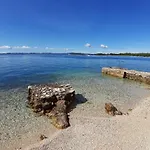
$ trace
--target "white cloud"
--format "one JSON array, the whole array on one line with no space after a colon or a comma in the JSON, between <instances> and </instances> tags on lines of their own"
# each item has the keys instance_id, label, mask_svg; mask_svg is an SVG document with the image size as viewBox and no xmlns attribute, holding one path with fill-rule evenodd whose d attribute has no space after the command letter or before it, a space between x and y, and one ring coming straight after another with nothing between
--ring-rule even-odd
<instances>
[{"instance_id":1,"label":"white cloud","mask_svg":"<svg viewBox=\"0 0 150 150\"><path fill-rule=\"evenodd\" d=\"M29 49L31 47L27 46L22 46L21 48L25 49Z\"/></svg>"},{"instance_id":2,"label":"white cloud","mask_svg":"<svg viewBox=\"0 0 150 150\"><path fill-rule=\"evenodd\" d=\"M39 48L35 46L34 49L35 49Z\"/></svg>"},{"instance_id":3,"label":"white cloud","mask_svg":"<svg viewBox=\"0 0 150 150\"><path fill-rule=\"evenodd\" d=\"M32 47L26 46L16 46L10 47L12 46L3 45L5 46L0 46L0 49L30 49Z\"/></svg>"},{"instance_id":4,"label":"white cloud","mask_svg":"<svg viewBox=\"0 0 150 150\"><path fill-rule=\"evenodd\" d=\"M28 49L32 47L27 46L15 46L11 48L16 49Z\"/></svg>"},{"instance_id":5,"label":"white cloud","mask_svg":"<svg viewBox=\"0 0 150 150\"><path fill-rule=\"evenodd\" d=\"M86 42L85 47L91 47L91 44L87 43Z\"/></svg>"},{"instance_id":6,"label":"white cloud","mask_svg":"<svg viewBox=\"0 0 150 150\"><path fill-rule=\"evenodd\" d=\"M0 46L0 49L11 49L11 47L6 45L2 46Z\"/></svg>"},{"instance_id":7,"label":"white cloud","mask_svg":"<svg viewBox=\"0 0 150 150\"><path fill-rule=\"evenodd\" d=\"M108 46L101 44L100 47L103 48L108 48Z\"/></svg>"}]
</instances>

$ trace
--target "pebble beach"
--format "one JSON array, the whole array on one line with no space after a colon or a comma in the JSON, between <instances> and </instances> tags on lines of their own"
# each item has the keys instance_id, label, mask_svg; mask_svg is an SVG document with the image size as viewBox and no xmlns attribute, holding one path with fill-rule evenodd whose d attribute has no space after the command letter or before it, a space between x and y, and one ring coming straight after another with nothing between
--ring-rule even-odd
<instances>
[{"instance_id":1,"label":"pebble beach","mask_svg":"<svg viewBox=\"0 0 150 150\"><path fill-rule=\"evenodd\" d=\"M136 150L149 150L150 148L150 128L149 126L150 122L149 117L150 119L150 108L149 110L150 102L150 97L144 99L143 100L133 111L128 114L130 115L122 116L116 116L111 118L97 117L85 117L81 115L75 117L72 113L71 121L72 127L62 131L58 131L47 139L41 142L28 147L23 150L56 150L54 149L61 150L76 150L80 149L85 150L110 150L108 149L117 150L125 150L129 149Z\"/></svg>"}]
</instances>

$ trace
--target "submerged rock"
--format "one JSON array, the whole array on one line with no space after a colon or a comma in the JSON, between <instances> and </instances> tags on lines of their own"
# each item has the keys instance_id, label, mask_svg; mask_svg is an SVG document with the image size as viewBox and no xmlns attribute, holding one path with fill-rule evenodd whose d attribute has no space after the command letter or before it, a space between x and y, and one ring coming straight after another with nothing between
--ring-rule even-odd
<instances>
[{"instance_id":1,"label":"submerged rock","mask_svg":"<svg viewBox=\"0 0 150 150\"><path fill-rule=\"evenodd\" d=\"M117 108L111 103L105 103L105 109L106 113L107 113L113 116L118 115L122 115L123 113L121 111L117 110Z\"/></svg>"},{"instance_id":2,"label":"submerged rock","mask_svg":"<svg viewBox=\"0 0 150 150\"><path fill-rule=\"evenodd\" d=\"M65 85L52 84L46 85L40 85L28 86L28 104L30 105L34 112L46 115L50 117L52 121L52 124L58 128L63 129L69 126L69 121L67 113L67 109L74 100L75 102L75 91L69 84Z\"/></svg>"}]
</instances>

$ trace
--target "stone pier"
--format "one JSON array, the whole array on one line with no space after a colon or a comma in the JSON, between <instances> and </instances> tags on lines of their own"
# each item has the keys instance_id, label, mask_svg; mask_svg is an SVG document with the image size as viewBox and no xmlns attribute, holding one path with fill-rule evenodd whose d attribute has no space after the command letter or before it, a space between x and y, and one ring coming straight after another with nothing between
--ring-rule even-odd
<instances>
[{"instance_id":1,"label":"stone pier","mask_svg":"<svg viewBox=\"0 0 150 150\"><path fill-rule=\"evenodd\" d=\"M130 70L123 68L109 67L106 67L102 68L102 73L105 74L110 75L116 77L122 78L126 78L132 80L142 82L148 84L150 84L150 72L143 72L134 70Z\"/></svg>"}]
</instances>

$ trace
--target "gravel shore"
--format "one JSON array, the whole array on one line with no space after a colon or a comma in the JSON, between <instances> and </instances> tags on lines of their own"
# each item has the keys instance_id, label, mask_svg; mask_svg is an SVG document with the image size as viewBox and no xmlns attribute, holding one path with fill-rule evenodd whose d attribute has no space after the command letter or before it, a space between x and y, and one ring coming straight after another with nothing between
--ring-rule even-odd
<instances>
[{"instance_id":1,"label":"gravel shore","mask_svg":"<svg viewBox=\"0 0 150 150\"><path fill-rule=\"evenodd\" d=\"M50 136L46 139L36 144L27 147L23 150L111 150L131 150L129 149L136 150L150 150L150 125L149 127L150 121L150 96L142 101L136 108L129 113L129 115L117 116L108 118L100 117L90 117L79 115L75 115L73 111L70 114L70 119L71 127L64 130L59 130Z\"/></svg>"}]
</instances>

